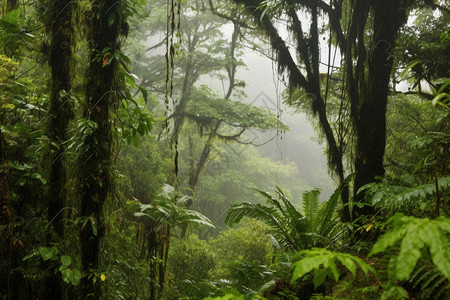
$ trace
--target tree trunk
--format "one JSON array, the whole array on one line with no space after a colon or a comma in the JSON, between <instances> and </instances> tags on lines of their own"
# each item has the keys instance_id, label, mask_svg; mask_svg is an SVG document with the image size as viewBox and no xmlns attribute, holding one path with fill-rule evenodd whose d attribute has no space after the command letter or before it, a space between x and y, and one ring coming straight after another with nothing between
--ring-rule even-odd
<instances>
[{"instance_id":1,"label":"tree trunk","mask_svg":"<svg viewBox=\"0 0 450 300\"><path fill-rule=\"evenodd\" d=\"M64 227L61 222L62 218L62 210L65 204L66 192L66 176L65 167L63 163L65 148L63 144L67 137L66 133L69 120L73 117L70 95L73 79L73 71L74 65L73 52L75 41L73 33L72 14L76 4L70 0L63 0L59 1L51 1L49 9L50 13L47 17L46 26L51 39L51 44L49 56L49 63L51 70L50 97L48 135L50 140L51 150L49 157L50 169L48 204L48 220L53 225L52 227L59 240L63 238ZM62 283L59 274L52 272L47 279L46 286L46 293L48 297L62 298ZM53 239L49 232L50 242L59 242Z\"/></svg>"},{"instance_id":2,"label":"tree trunk","mask_svg":"<svg viewBox=\"0 0 450 300\"><path fill-rule=\"evenodd\" d=\"M383 159L385 150L386 130L386 110L390 76L392 68L392 58L389 57L390 51L394 46L397 33L406 20L406 13L405 9L409 4L404 1L373 1L370 7L366 0L355 1L352 25L356 36L350 36L355 42L357 52L352 58L351 53L347 53L347 70L352 72L351 61L355 56L358 60L352 74L346 74L349 81L352 119L356 135L356 143L354 169L355 170L354 191L353 199L357 202L364 202L364 193L358 193L359 189L366 184L376 181L380 177L384 175ZM373 33L371 47L366 50L364 43L365 26L370 8L373 13ZM367 215L373 213L373 209L369 206L359 207L355 206L352 211L352 220L361 215ZM352 47L348 47L350 52Z\"/></svg>"},{"instance_id":3,"label":"tree trunk","mask_svg":"<svg viewBox=\"0 0 450 300\"><path fill-rule=\"evenodd\" d=\"M104 0L101 5L93 6L93 16L89 27L88 40L94 40L98 46L92 51L86 76L86 80L84 117L88 125L95 124L92 128L92 132L85 137L82 153L79 164L82 194L81 205L81 215L89 220L81 232L82 256L82 270L83 276L81 284L83 299L89 297L97 300L100 295L100 280L91 272L99 270L100 241L103 235L103 230L102 208L111 190L112 182L111 176L113 141L110 111L118 106L113 105L118 99L116 90L117 86L118 62L112 55L115 51L120 51L119 32L123 21L121 12L122 0ZM107 47L112 47L108 52L97 54Z\"/></svg>"},{"instance_id":4,"label":"tree trunk","mask_svg":"<svg viewBox=\"0 0 450 300\"><path fill-rule=\"evenodd\" d=\"M50 155L50 163L49 198L48 219L52 222L55 232L62 238L63 228L61 221L61 210L64 205L66 193L66 173L63 165L64 143L67 137L66 133L69 120L73 117L70 95L73 79L73 70L74 66L73 51L75 42L73 33L72 12L75 7L74 1L68 0L62 0L60 1L52 1L50 9L51 15L48 20L47 26L51 39L51 44L49 61L52 74L50 88L50 106L49 110L50 120L48 131L49 138L52 144L52 151Z\"/></svg>"},{"instance_id":5,"label":"tree trunk","mask_svg":"<svg viewBox=\"0 0 450 300\"><path fill-rule=\"evenodd\" d=\"M7 0L6 5L6 12L9 12L17 8L18 6L18 1L16 0Z\"/></svg>"}]
</instances>

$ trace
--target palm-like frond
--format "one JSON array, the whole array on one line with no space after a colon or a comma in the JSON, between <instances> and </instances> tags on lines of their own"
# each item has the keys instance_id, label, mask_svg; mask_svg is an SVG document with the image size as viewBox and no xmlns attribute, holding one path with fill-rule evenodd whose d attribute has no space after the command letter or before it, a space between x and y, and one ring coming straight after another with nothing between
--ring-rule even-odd
<instances>
[{"instance_id":1,"label":"palm-like frond","mask_svg":"<svg viewBox=\"0 0 450 300\"><path fill-rule=\"evenodd\" d=\"M178 195L174 188L166 184L163 187L162 192L149 204L144 204L135 199L135 201L128 201L127 203L132 211L134 211L134 216L139 218L150 219L154 222L153 226L157 227L169 225L170 226L177 226L186 223L195 223L211 227L214 227L211 221L204 215L196 211L187 209L181 206L180 204L186 196Z\"/></svg>"},{"instance_id":2,"label":"palm-like frond","mask_svg":"<svg viewBox=\"0 0 450 300\"><path fill-rule=\"evenodd\" d=\"M266 192L257 190L266 200L267 205L257 204L246 202L232 206L228 212L225 221L226 225L231 225L240 222L244 216L260 220L266 224L271 230L271 234L276 241L277 247L287 250L295 250L306 249L325 243L335 237L335 233L338 231L337 220L333 219L340 193L340 188L335 192L328 202L323 203L319 209L319 190L312 190L303 194L303 208L305 216L300 212L279 187L275 187L275 191L277 198Z\"/></svg>"},{"instance_id":3,"label":"palm-like frond","mask_svg":"<svg viewBox=\"0 0 450 300\"><path fill-rule=\"evenodd\" d=\"M260 204L256 204L248 202L243 203L231 206L227 213L225 220L225 224L232 225L241 221L243 217L253 218L261 221L271 229L273 235L277 240L281 248L282 246L286 247L290 249L296 249L296 244L291 235L289 229L286 225L287 221L284 215L278 210L280 206L265 206ZM269 199L274 201L279 204L276 199Z\"/></svg>"}]
</instances>

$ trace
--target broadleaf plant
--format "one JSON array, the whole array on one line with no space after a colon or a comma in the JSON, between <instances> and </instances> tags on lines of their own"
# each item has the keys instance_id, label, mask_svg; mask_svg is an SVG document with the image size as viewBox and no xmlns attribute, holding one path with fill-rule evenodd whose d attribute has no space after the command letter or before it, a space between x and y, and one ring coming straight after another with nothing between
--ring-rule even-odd
<instances>
[{"instance_id":1,"label":"broadleaf plant","mask_svg":"<svg viewBox=\"0 0 450 300\"><path fill-rule=\"evenodd\" d=\"M291 279L291 284L294 284L296 280L302 277L312 271L314 271L313 283L316 288L324 282L327 276L333 278L337 282L339 279L338 263L344 266L352 273L354 279L356 275L357 264L366 276L367 276L369 272L376 274L376 273L372 266L366 263L360 258L347 253L333 252L329 250L321 248L314 248L310 250L303 250L297 253L294 257L302 257L302 259L292 264L293 272Z\"/></svg>"}]
</instances>

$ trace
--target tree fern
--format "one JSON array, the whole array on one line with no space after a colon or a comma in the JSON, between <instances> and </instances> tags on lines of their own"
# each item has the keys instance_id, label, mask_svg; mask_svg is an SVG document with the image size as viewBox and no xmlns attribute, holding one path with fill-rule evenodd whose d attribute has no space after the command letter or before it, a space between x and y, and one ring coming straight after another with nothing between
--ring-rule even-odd
<instances>
[{"instance_id":1,"label":"tree fern","mask_svg":"<svg viewBox=\"0 0 450 300\"><path fill-rule=\"evenodd\" d=\"M230 225L237 223L245 216L263 221L271 230L271 234L276 241L277 246L285 250L296 250L307 249L316 246L326 244L335 237L335 234L338 230L337 221L332 218L339 198L339 189L335 192L328 202L323 203L319 209L319 190L315 190L303 193L303 205L304 215L300 212L286 196L280 188L276 187L275 192L278 197L276 198L269 193L257 190L266 200L267 205L257 204L246 202L231 206L228 212L225 220L225 224Z\"/></svg>"},{"instance_id":2,"label":"tree fern","mask_svg":"<svg viewBox=\"0 0 450 300\"><path fill-rule=\"evenodd\" d=\"M438 270L448 279L450 279L450 254L447 236L450 232L450 218L441 217L431 220L427 218L424 219L406 216L399 212L389 219L387 223L390 230L377 241L370 252L369 256L382 252L393 246L400 244L400 251L398 255L391 258L390 265L391 275L396 279L405 280L409 278L416 265L417 262L424 252L421 250L428 249L432 261Z\"/></svg>"},{"instance_id":3,"label":"tree fern","mask_svg":"<svg viewBox=\"0 0 450 300\"><path fill-rule=\"evenodd\" d=\"M272 234L282 248L287 249L297 249L297 244L289 229L288 222L282 213L273 206L265 206L260 204L256 204L248 202L245 202L237 205L233 205L229 210L225 219L225 224L230 225L240 222L244 216L259 220L265 223L271 230Z\"/></svg>"}]
</instances>

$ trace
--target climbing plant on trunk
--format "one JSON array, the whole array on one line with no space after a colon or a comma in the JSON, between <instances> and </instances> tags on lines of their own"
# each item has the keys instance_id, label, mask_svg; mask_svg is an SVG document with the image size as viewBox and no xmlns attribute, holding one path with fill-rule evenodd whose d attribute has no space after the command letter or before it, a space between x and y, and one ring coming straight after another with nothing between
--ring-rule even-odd
<instances>
[{"instance_id":1,"label":"climbing plant on trunk","mask_svg":"<svg viewBox=\"0 0 450 300\"><path fill-rule=\"evenodd\" d=\"M49 174L48 219L52 226L59 240L63 237L64 227L62 223L62 210L65 204L66 192L66 174L64 162L65 142L67 139L67 129L69 120L73 117L71 95L73 77L74 61L73 54L75 43L72 19L72 14L76 6L76 2L69 0L62 1L49 1L49 15L44 16L47 29L50 39L49 63L51 70L49 113L48 136L50 140L51 150L49 160ZM62 297L61 286L58 272L48 278L47 284L49 292L53 296L58 298ZM50 242L56 242L51 237Z\"/></svg>"},{"instance_id":2,"label":"climbing plant on trunk","mask_svg":"<svg viewBox=\"0 0 450 300\"><path fill-rule=\"evenodd\" d=\"M98 272L99 264L100 242L104 233L102 211L103 206L110 194L113 183L111 172L113 165L112 157L114 142L112 123L112 114L117 110L120 93L118 83L119 59L121 53L119 37L121 33L121 29L126 28L124 17L124 11L125 1L105 0L92 4L92 13L88 21L88 28L87 39L95 41L96 48L92 49L89 66L87 70L85 86L85 100L83 117L79 122L83 137L82 151L79 161L79 174L81 182L81 216L87 220L81 231L82 265L83 278L81 284L83 299L90 295L96 300L100 295L99 276Z\"/></svg>"}]
</instances>

